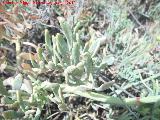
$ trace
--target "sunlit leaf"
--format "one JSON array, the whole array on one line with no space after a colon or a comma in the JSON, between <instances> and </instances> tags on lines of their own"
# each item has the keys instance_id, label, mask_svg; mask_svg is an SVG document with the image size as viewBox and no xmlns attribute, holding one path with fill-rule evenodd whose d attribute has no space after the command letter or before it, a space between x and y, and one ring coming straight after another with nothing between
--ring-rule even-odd
<instances>
[{"instance_id":1,"label":"sunlit leaf","mask_svg":"<svg viewBox=\"0 0 160 120\"><path fill-rule=\"evenodd\" d=\"M74 66L75 65L79 62L80 50L79 51L80 47L78 43L73 43L72 54L72 58Z\"/></svg>"},{"instance_id":2,"label":"sunlit leaf","mask_svg":"<svg viewBox=\"0 0 160 120\"><path fill-rule=\"evenodd\" d=\"M74 40L73 37L72 29L70 25L61 17L57 18L59 19L60 25L62 29L67 40L67 43L70 50L72 48L72 44Z\"/></svg>"},{"instance_id":3,"label":"sunlit leaf","mask_svg":"<svg viewBox=\"0 0 160 120\"><path fill-rule=\"evenodd\" d=\"M32 83L30 80L24 79L23 82L24 80L25 90L25 91L31 94L33 92L33 88Z\"/></svg>"},{"instance_id":4,"label":"sunlit leaf","mask_svg":"<svg viewBox=\"0 0 160 120\"><path fill-rule=\"evenodd\" d=\"M89 51L92 55L92 57L95 56L98 51L100 47L100 40L98 39L94 41L91 41L91 45L90 46Z\"/></svg>"},{"instance_id":5,"label":"sunlit leaf","mask_svg":"<svg viewBox=\"0 0 160 120\"><path fill-rule=\"evenodd\" d=\"M51 35L50 37L49 32L46 28L45 30L45 44L47 51L48 49L50 53L51 52L52 55L52 50L51 39Z\"/></svg>"},{"instance_id":6,"label":"sunlit leaf","mask_svg":"<svg viewBox=\"0 0 160 120\"><path fill-rule=\"evenodd\" d=\"M12 88L15 90L19 90L21 88L22 84L23 78L22 74L18 74L12 82Z\"/></svg>"},{"instance_id":7,"label":"sunlit leaf","mask_svg":"<svg viewBox=\"0 0 160 120\"><path fill-rule=\"evenodd\" d=\"M115 60L114 56L110 55L106 56L105 56L102 61L102 64L113 65L115 61Z\"/></svg>"}]
</instances>

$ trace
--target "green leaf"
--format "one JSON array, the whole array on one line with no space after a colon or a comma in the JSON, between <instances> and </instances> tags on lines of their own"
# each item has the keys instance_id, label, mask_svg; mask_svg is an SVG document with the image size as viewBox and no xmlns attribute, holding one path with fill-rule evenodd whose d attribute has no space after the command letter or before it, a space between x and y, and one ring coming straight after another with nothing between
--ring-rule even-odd
<instances>
[{"instance_id":1,"label":"green leaf","mask_svg":"<svg viewBox=\"0 0 160 120\"><path fill-rule=\"evenodd\" d=\"M68 66L64 71L65 74L71 74L76 70L76 66L74 65L70 65L72 66Z\"/></svg>"},{"instance_id":2,"label":"green leaf","mask_svg":"<svg viewBox=\"0 0 160 120\"><path fill-rule=\"evenodd\" d=\"M0 80L0 94L4 95L8 95L7 91L3 85L3 83L1 79Z\"/></svg>"},{"instance_id":3,"label":"green leaf","mask_svg":"<svg viewBox=\"0 0 160 120\"><path fill-rule=\"evenodd\" d=\"M12 82L12 86L14 90L19 90L21 88L22 84L23 78L22 74L18 74Z\"/></svg>"},{"instance_id":4,"label":"green leaf","mask_svg":"<svg viewBox=\"0 0 160 120\"><path fill-rule=\"evenodd\" d=\"M152 120L158 120L160 117L160 100L159 100L153 105L152 114Z\"/></svg>"},{"instance_id":5,"label":"green leaf","mask_svg":"<svg viewBox=\"0 0 160 120\"><path fill-rule=\"evenodd\" d=\"M60 89L61 89L59 84L58 84L53 87L55 88L52 88L54 95L55 96L58 103L61 103L63 99L64 98L60 95L61 93L60 94Z\"/></svg>"},{"instance_id":6,"label":"green leaf","mask_svg":"<svg viewBox=\"0 0 160 120\"><path fill-rule=\"evenodd\" d=\"M98 87L97 86L96 80L93 78L93 74L90 73L89 77L89 81L93 82L92 83L92 86L94 87Z\"/></svg>"},{"instance_id":7,"label":"green leaf","mask_svg":"<svg viewBox=\"0 0 160 120\"><path fill-rule=\"evenodd\" d=\"M26 92L29 92L27 93L32 94L33 90L32 82L30 80L26 79L24 79L24 84L26 87L25 88Z\"/></svg>"},{"instance_id":8,"label":"green leaf","mask_svg":"<svg viewBox=\"0 0 160 120\"><path fill-rule=\"evenodd\" d=\"M151 111L151 109L153 105L151 104L141 104L138 108L138 112L143 115L145 116L146 115L150 113Z\"/></svg>"},{"instance_id":9,"label":"green leaf","mask_svg":"<svg viewBox=\"0 0 160 120\"><path fill-rule=\"evenodd\" d=\"M51 53L52 53L52 48L51 39L49 33L49 32L46 28L45 30L45 45L47 50Z\"/></svg>"},{"instance_id":10,"label":"green leaf","mask_svg":"<svg viewBox=\"0 0 160 120\"><path fill-rule=\"evenodd\" d=\"M1 98L1 103L4 104L13 104L15 102L13 100L6 96L5 96Z\"/></svg>"},{"instance_id":11,"label":"green leaf","mask_svg":"<svg viewBox=\"0 0 160 120\"><path fill-rule=\"evenodd\" d=\"M74 34L76 34L77 33L79 28L82 26L81 22L78 22L74 28L73 32L74 30Z\"/></svg>"},{"instance_id":12,"label":"green leaf","mask_svg":"<svg viewBox=\"0 0 160 120\"><path fill-rule=\"evenodd\" d=\"M84 71L84 66L85 62L83 61L81 62L80 62L76 65L76 69L75 72L77 76L82 76L82 75Z\"/></svg>"},{"instance_id":13,"label":"green leaf","mask_svg":"<svg viewBox=\"0 0 160 120\"><path fill-rule=\"evenodd\" d=\"M62 58L59 52L58 51L56 47L54 50L54 62L56 67L59 63L59 61L62 67L63 65Z\"/></svg>"},{"instance_id":14,"label":"green leaf","mask_svg":"<svg viewBox=\"0 0 160 120\"><path fill-rule=\"evenodd\" d=\"M61 18L59 18L60 25L62 29L67 40L67 45L68 43L69 50L71 50L73 41L74 41L73 38L72 28L70 26L67 22L64 22L66 21Z\"/></svg>"},{"instance_id":15,"label":"green leaf","mask_svg":"<svg viewBox=\"0 0 160 120\"><path fill-rule=\"evenodd\" d=\"M86 43L83 49L83 53L87 52L89 48L89 42L86 42Z\"/></svg>"},{"instance_id":16,"label":"green leaf","mask_svg":"<svg viewBox=\"0 0 160 120\"><path fill-rule=\"evenodd\" d=\"M24 114L23 112L17 112L13 110L7 110L9 111L4 111L2 114L2 116L6 119L16 119L21 118L25 115Z\"/></svg>"},{"instance_id":17,"label":"green leaf","mask_svg":"<svg viewBox=\"0 0 160 120\"><path fill-rule=\"evenodd\" d=\"M35 62L36 61L31 58L31 63L34 68L37 68L38 66L39 65Z\"/></svg>"},{"instance_id":18,"label":"green leaf","mask_svg":"<svg viewBox=\"0 0 160 120\"><path fill-rule=\"evenodd\" d=\"M100 86L96 88L93 88L97 91L100 92L100 91L104 91L105 90L110 88L108 87L110 87L116 82L114 81L108 81L110 82L106 82Z\"/></svg>"},{"instance_id":19,"label":"green leaf","mask_svg":"<svg viewBox=\"0 0 160 120\"><path fill-rule=\"evenodd\" d=\"M94 57L98 51L100 47L100 40L98 38L97 40L91 41L91 46L90 44L89 52L91 53L92 57Z\"/></svg>"},{"instance_id":20,"label":"green leaf","mask_svg":"<svg viewBox=\"0 0 160 120\"><path fill-rule=\"evenodd\" d=\"M84 44L84 43L80 38L80 32L76 33L75 37L76 35L76 41L80 47L81 50L82 48Z\"/></svg>"},{"instance_id":21,"label":"green leaf","mask_svg":"<svg viewBox=\"0 0 160 120\"><path fill-rule=\"evenodd\" d=\"M43 51L42 48L38 47L37 50L38 55L38 59L41 61L44 61L43 54L42 56Z\"/></svg>"},{"instance_id":22,"label":"green leaf","mask_svg":"<svg viewBox=\"0 0 160 120\"><path fill-rule=\"evenodd\" d=\"M102 64L113 65L115 60L115 57L112 55L107 55L109 56L105 56L102 61Z\"/></svg>"},{"instance_id":23,"label":"green leaf","mask_svg":"<svg viewBox=\"0 0 160 120\"><path fill-rule=\"evenodd\" d=\"M80 53L79 48L80 50L80 47L78 43L73 43L72 54L72 62L75 66L79 61Z\"/></svg>"},{"instance_id":24,"label":"green leaf","mask_svg":"<svg viewBox=\"0 0 160 120\"><path fill-rule=\"evenodd\" d=\"M66 104L62 103L57 105L59 106L58 107L60 111L68 111L67 106Z\"/></svg>"},{"instance_id":25,"label":"green leaf","mask_svg":"<svg viewBox=\"0 0 160 120\"><path fill-rule=\"evenodd\" d=\"M55 65L56 67L58 63L58 59L57 56L55 52L56 52L56 38L53 34L52 36L52 40L53 46L53 54L52 59Z\"/></svg>"},{"instance_id":26,"label":"green leaf","mask_svg":"<svg viewBox=\"0 0 160 120\"><path fill-rule=\"evenodd\" d=\"M47 65L45 67L48 69L54 69L55 68L55 64L51 61L49 61Z\"/></svg>"},{"instance_id":27,"label":"green leaf","mask_svg":"<svg viewBox=\"0 0 160 120\"><path fill-rule=\"evenodd\" d=\"M34 120L39 120L41 113L41 109L39 108L38 107L35 115Z\"/></svg>"},{"instance_id":28,"label":"green leaf","mask_svg":"<svg viewBox=\"0 0 160 120\"><path fill-rule=\"evenodd\" d=\"M85 73L86 71L88 78L89 76L90 75L88 74L93 73L93 61L91 57L90 53L85 53L83 57L84 57L85 64L84 69L85 67Z\"/></svg>"},{"instance_id":29,"label":"green leaf","mask_svg":"<svg viewBox=\"0 0 160 120\"><path fill-rule=\"evenodd\" d=\"M59 54L60 55L59 58L63 58L60 60L62 60L61 64L62 62L65 63L70 64L69 57L68 53L69 55L69 53L67 44L63 38L63 36L62 35L58 33L56 36L56 43L57 51ZM56 55L56 51L54 51L55 53Z\"/></svg>"},{"instance_id":30,"label":"green leaf","mask_svg":"<svg viewBox=\"0 0 160 120\"><path fill-rule=\"evenodd\" d=\"M45 64L44 61L39 61L39 63L40 69L44 69L45 68Z\"/></svg>"}]
</instances>

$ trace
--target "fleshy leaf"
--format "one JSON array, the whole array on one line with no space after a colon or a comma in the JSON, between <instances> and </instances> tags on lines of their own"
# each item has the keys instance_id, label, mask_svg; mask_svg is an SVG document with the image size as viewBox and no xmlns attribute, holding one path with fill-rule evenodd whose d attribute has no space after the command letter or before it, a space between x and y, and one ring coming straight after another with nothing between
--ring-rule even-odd
<instances>
[{"instance_id":1,"label":"fleshy leaf","mask_svg":"<svg viewBox=\"0 0 160 120\"><path fill-rule=\"evenodd\" d=\"M114 56L110 55L106 56L105 56L102 61L103 64L112 65L113 65L115 60Z\"/></svg>"},{"instance_id":2,"label":"fleshy leaf","mask_svg":"<svg viewBox=\"0 0 160 120\"><path fill-rule=\"evenodd\" d=\"M60 34L57 34L56 36L56 40L57 50L58 52L62 57L64 61L62 61L68 64L69 64L69 60L68 56L69 58L68 53L69 52L68 49L67 44L63 38L64 37Z\"/></svg>"},{"instance_id":3,"label":"fleshy leaf","mask_svg":"<svg viewBox=\"0 0 160 120\"><path fill-rule=\"evenodd\" d=\"M67 40L67 45L68 43L69 50L71 50L73 41L75 41L73 39L73 35L72 30L70 26L66 21L65 23L65 20L61 18L58 18L60 23L60 25L62 29Z\"/></svg>"},{"instance_id":4,"label":"fleshy leaf","mask_svg":"<svg viewBox=\"0 0 160 120\"><path fill-rule=\"evenodd\" d=\"M29 93L31 94L33 92L33 88L32 83L30 80L24 79L25 90Z\"/></svg>"},{"instance_id":5,"label":"fleshy leaf","mask_svg":"<svg viewBox=\"0 0 160 120\"><path fill-rule=\"evenodd\" d=\"M72 56L73 64L75 65L79 62L80 50L79 52L80 47L78 43L74 43L73 45L72 52Z\"/></svg>"},{"instance_id":6,"label":"fleshy leaf","mask_svg":"<svg viewBox=\"0 0 160 120\"><path fill-rule=\"evenodd\" d=\"M89 51L92 55L92 57L95 56L95 55L98 51L100 47L100 40L98 39L96 40L91 42L91 47L90 45Z\"/></svg>"},{"instance_id":7,"label":"fleshy leaf","mask_svg":"<svg viewBox=\"0 0 160 120\"><path fill-rule=\"evenodd\" d=\"M18 74L12 82L12 88L15 90L19 90L21 88L22 84L23 78L22 74Z\"/></svg>"},{"instance_id":8,"label":"fleshy leaf","mask_svg":"<svg viewBox=\"0 0 160 120\"><path fill-rule=\"evenodd\" d=\"M52 49L51 38L49 34L49 32L46 28L45 31L45 45L47 50L52 53Z\"/></svg>"}]
</instances>

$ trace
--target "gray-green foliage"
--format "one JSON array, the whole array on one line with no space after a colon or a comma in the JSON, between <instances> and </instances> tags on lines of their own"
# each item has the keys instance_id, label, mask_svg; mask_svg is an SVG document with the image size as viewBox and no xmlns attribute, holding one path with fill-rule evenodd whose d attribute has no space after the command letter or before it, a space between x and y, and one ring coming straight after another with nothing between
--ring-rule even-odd
<instances>
[{"instance_id":1,"label":"gray-green foliage","mask_svg":"<svg viewBox=\"0 0 160 120\"><path fill-rule=\"evenodd\" d=\"M99 71L103 66L107 65L106 62L103 62L103 65L99 63L101 63L102 58L99 59L96 55L99 50L100 46L100 40L98 39L93 39L94 37L94 33L91 34L93 40L86 43L85 44L80 41L78 29L79 23L75 26L74 31L72 34L72 30L70 27L65 21L60 19L60 24L62 29L64 33L64 35L60 34L55 35L57 36L52 36L52 51L53 57L52 55L52 60L50 60L46 66L46 69L56 69L60 70L60 69L64 71L62 74L64 75L66 84L71 85L75 85L80 88L81 87L78 86L83 85L86 87L86 85L89 85L89 88L90 90L95 88L94 87L95 81L89 79L89 76L93 76L95 80L95 73ZM89 89L87 88L85 88L83 89ZM50 67L53 66L52 68Z\"/></svg>"},{"instance_id":2,"label":"gray-green foliage","mask_svg":"<svg viewBox=\"0 0 160 120\"><path fill-rule=\"evenodd\" d=\"M61 20L60 19L60 24L64 34L60 34L59 32L56 36L52 36L52 40L50 39L49 34L47 30L45 32L45 39L46 45L45 43L46 49L50 54L45 59L42 55L46 53L40 52L39 53L40 50L38 48L38 53L40 60L43 60L43 62L39 62L40 66L42 66L43 63L47 63L42 67L38 68L35 70L43 68L44 69L47 71L49 69L53 70L55 69L64 71L64 73L63 73L66 79L65 79L67 84L74 84L78 83L82 80L84 80L83 84L86 84L84 83L89 81L88 80L90 74L94 74L94 71L99 71L96 69L100 69L97 64L95 60L95 56L100 46L100 41L95 39L95 40L89 42L84 45L80 42L78 33L72 33L72 29L65 21Z\"/></svg>"},{"instance_id":3,"label":"gray-green foliage","mask_svg":"<svg viewBox=\"0 0 160 120\"><path fill-rule=\"evenodd\" d=\"M78 31L79 22L75 27L73 31L69 24L62 19L59 20L63 33L58 33L54 36L55 35L50 35L48 30L45 30L45 42L44 47L37 47L37 61L30 57L32 68L32 73L30 74L24 72L27 77L27 82L31 81L32 85L28 84L31 89L26 95L21 88L26 82L26 81L22 76L22 74L18 74L17 76L12 79L13 96L13 103L17 103L17 104L24 113L26 117L35 118L33 119L38 119L41 113L43 106L51 101L57 104L61 111L70 111L65 103L64 91L70 93L70 92L79 91L82 95L81 91L86 91L94 89L98 91L104 90L109 87L111 83L102 85L98 89L97 87L95 79L96 72L99 72L101 68L105 66L107 62L103 61L103 65L100 64L102 59L97 57L97 53L100 47L100 43L99 39L94 39L94 33L91 35L93 40L84 44L80 39L79 30ZM40 74L48 71L57 71L61 72L60 78L65 80L65 82L57 81L57 83L52 83L46 81L42 82L41 78L36 78ZM16 112L13 117L14 111L10 110L4 113L4 117L7 118L18 118L19 116ZM28 116L28 112L34 105L38 110L34 111L35 115ZM66 90L65 86L69 85L67 86L72 89ZM48 94L47 91L53 92L52 94ZM1 91L3 95L5 91ZM88 93L87 96L91 96ZM97 97L93 97L95 99ZM79 92L76 93L79 94ZM91 97L92 98L92 94Z\"/></svg>"},{"instance_id":4,"label":"gray-green foliage","mask_svg":"<svg viewBox=\"0 0 160 120\"><path fill-rule=\"evenodd\" d=\"M119 1L118 5L113 2L112 3L111 0L109 5L103 10L108 13L106 14L107 18L111 21L106 31L106 35L109 39L105 49L107 51L107 55L113 56L115 58L113 63L116 67L117 73L120 79L126 79L127 81L133 83L131 82L139 81L140 79L139 73L143 73L141 71L153 72L149 75L157 74L156 70L153 70L149 69L149 65L152 69L155 64L153 64L152 54L151 56L150 51L154 48L159 44L156 40L157 32L158 30L153 27L153 31L152 29L148 30L146 30L144 34L140 36L139 35L138 31L133 31L134 29L134 20L128 18L129 13L130 15L129 8L125 6L130 3L127 1ZM150 33L152 32L152 34L154 30L154 36ZM140 70L138 66L142 68ZM123 9L121 8L123 5Z\"/></svg>"},{"instance_id":5,"label":"gray-green foliage","mask_svg":"<svg viewBox=\"0 0 160 120\"><path fill-rule=\"evenodd\" d=\"M113 66L118 79L123 83L123 80L126 79L128 83L122 86L126 91L131 85L138 85L142 82L150 91L150 95L157 95L155 96L150 96L146 99L143 94L140 100L141 103L153 103L157 101L160 97L158 94L159 88L158 80L155 82L153 82L153 90L151 89L152 85L148 86L148 84L144 82L141 73L150 73L145 76L146 77L151 75L151 77L147 79L147 77L144 81L153 80L160 76L157 72L160 69L155 65L159 66L159 63L155 64L145 64L152 62L152 57L149 53L151 49L155 47L159 43L153 37L149 36L147 32L140 37L138 33L133 31L134 25L132 21L127 18L128 14L126 9L121 10L119 6L114 5L105 8L107 15L108 20L110 21L107 29L105 33L105 46L101 47L100 51L101 40L95 37L96 32L92 29L89 30L89 34L91 37L90 41L83 43L79 37L84 34L83 28L82 30L79 29L83 26L81 22L77 23L73 29L65 20L60 18L59 20L62 31L62 33L58 33L55 35L50 35L47 29L45 31L45 43L42 47L38 46L36 50L37 52L37 61L31 58L30 60L32 67L32 71L28 73L23 71L24 73L22 78L22 74L17 75L12 82L13 88L12 94L12 99L9 99L6 95L2 99L4 104L10 106L10 110L3 113L3 116L8 119L25 117L23 118L39 119L42 110L45 104L52 102L56 103L61 111L68 111L70 110L66 103L65 104L66 97L70 95L70 93L108 104L124 105L125 103L129 105L137 105L137 102L135 98L129 98L121 99L117 97L110 96L99 93L109 88L115 82L112 81L98 85L96 77L100 71L104 68L109 68ZM58 76L60 79L55 78L53 83L48 80L50 78L42 78L38 76L44 73L45 74L51 74L47 71L57 71L61 74ZM29 87L34 89L27 93L20 89L25 82L25 78L33 83ZM148 114L151 110L143 105L142 110L140 107L139 113L142 115ZM120 117L120 119L132 119L132 114L127 112L127 113ZM2 85L0 89L0 94L9 95ZM20 108L20 111L16 112L12 110L15 108ZM156 111L152 112L153 117L157 117ZM156 108L157 103L153 106L159 113L159 108ZM33 105L36 109L31 112ZM120 92L118 94L124 91L119 89ZM25 114L18 114L22 112ZM152 38L150 41L150 37Z\"/></svg>"}]
</instances>

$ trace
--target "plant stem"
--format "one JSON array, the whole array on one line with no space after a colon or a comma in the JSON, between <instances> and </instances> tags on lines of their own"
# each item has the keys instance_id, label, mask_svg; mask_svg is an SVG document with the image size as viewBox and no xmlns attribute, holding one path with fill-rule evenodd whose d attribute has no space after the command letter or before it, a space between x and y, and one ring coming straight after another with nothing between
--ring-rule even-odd
<instances>
[{"instance_id":1,"label":"plant stem","mask_svg":"<svg viewBox=\"0 0 160 120\"><path fill-rule=\"evenodd\" d=\"M77 87L73 87L66 85L61 85L62 89L63 87L63 92L69 93L73 93L77 95L79 95L83 97L84 97L97 101L103 102L108 104L117 105L125 105L123 104L132 105L139 105L139 103L152 103L156 102L160 99L160 95L156 96L151 96L139 98L140 97L130 98L126 98L122 99L118 97L114 97L105 95L106 94L100 94L95 92L87 91L83 91L77 90L76 91Z\"/></svg>"},{"instance_id":2,"label":"plant stem","mask_svg":"<svg viewBox=\"0 0 160 120\"><path fill-rule=\"evenodd\" d=\"M18 38L15 44L16 44L16 55L17 67L20 68L20 60L21 62L19 55L21 50L19 49L21 48L20 45L20 40Z\"/></svg>"},{"instance_id":3,"label":"plant stem","mask_svg":"<svg viewBox=\"0 0 160 120\"><path fill-rule=\"evenodd\" d=\"M17 100L20 104L21 100L21 99L20 95L21 97L20 92L18 89L16 92L17 98Z\"/></svg>"}]
</instances>

